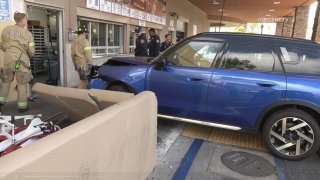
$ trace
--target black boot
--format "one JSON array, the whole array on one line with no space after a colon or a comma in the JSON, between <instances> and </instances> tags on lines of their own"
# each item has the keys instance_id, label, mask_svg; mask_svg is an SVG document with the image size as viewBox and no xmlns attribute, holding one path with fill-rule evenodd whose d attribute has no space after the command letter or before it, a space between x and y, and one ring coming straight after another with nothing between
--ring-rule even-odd
<instances>
[{"instance_id":1,"label":"black boot","mask_svg":"<svg viewBox=\"0 0 320 180\"><path fill-rule=\"evenodd\" d=\"M28 111L28 108L24 109L18 109L19 111L19 113L24 113Z\"/></svg>"}]
</instances>

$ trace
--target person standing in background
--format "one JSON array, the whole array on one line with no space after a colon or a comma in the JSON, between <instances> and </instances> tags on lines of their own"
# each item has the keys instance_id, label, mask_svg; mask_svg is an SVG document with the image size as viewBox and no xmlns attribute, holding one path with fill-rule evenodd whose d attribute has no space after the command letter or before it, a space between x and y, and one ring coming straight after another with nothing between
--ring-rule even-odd
<instances>
[{"instance_id":1,"label":"person standing in background","mask_svg":"<svg viewBox=\"0 0 320 180\"><path fill-rule=\"evenodd\" d=\"M91 71L93 62L92 59L92 53L89 41L86 38L88 32L86 28L87 27L79 27L77 31L75 32L78 34L78 38L73 41L71 48L71 52L72 60L79 75L80 79L80 84L78 88L82 89L86 89L87 88L89 75Z\"/></svg>"},{"instance_id":2,"label":"person standing in background","mask_svg":"<svg viewBox=\"0 0 320 180\"><path fill-rule=\"evenodd\" d=\"M28 85L32 78L32 74L30 68L30 58L34 56L35 52L35 46L33 37L31 33L25 28L27 25L27 21L26 14L18 12L14 12L14 19L17 24L6 27L3 31L1 36L2 40L1 48L5 52L4 59L4 68L0 68L0 77L2 81L0 88L0 105L4 105L9 92L10 86L15 76L17 81L18 96L17 107L20 113L26 112L28 109L28 103L27 99L28 89Z\"/></svg>"},{"instance_id":3,"label":"person standing in background","mask_svg":"<svg viewBox=\"0 0 320 180\"><path fill-rule=\"evenodd\" d=\"M170 34L166 34L165 37L165 41L161 43L160 52L163 52L167 49L173 45L171 38L171 35Z\"/></svg>"},{"instance_id":4,"label":"person standing in background","mask_svg":"<svg viewBox=\"0 0 320 180\"><path fill-rule=\"evenodd\" d=\"M148 56L148 48L147 39L143 33L142 32L142 28L141 26L137 26L135 29L135 32L137 37L136 41L135 56L137 57L141 56L144 57Z\"/></svg>"},{"instance_id":5,"label":"person standing in background","mask_svg":"<svg viewBox=\"0 0 320 180\"><path fill-rule=\"evenodd\" d=\"M150 28L149 31L149 33L150 37L148 46L149 50L149 57L155 57L159 55L160 53L160 38L156 33L154 28Z\"/></svg>"}]
</instances>

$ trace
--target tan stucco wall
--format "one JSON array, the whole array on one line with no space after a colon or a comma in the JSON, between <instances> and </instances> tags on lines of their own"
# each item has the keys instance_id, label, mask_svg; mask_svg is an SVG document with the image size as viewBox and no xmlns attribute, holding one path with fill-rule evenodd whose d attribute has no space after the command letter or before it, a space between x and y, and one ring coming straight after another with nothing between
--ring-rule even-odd
<instances>
[{"instance_id":1,"label":"tan stucco wall","mask_svg":"<svg viewBox=\"0 0 320 180\"><path fill-rule=\"evenodd\" d=\"M208 32L210 28L210 24L207 17L206 13L205 13L201 10L188 1L186 0L170 0L172 1L167 1L167 11L166 22L167 22L166 26L164 26L162 31L161 32L161 38L164 38L164 35L168 33L168 28L170 20L170 19L174 20L175 27L174 27L176 30L176 23L177 19L182 21L185 19L189 21L187 28L187 37L192 36L193 34L193 25L197 25L197 33L206 32ZM179 15L172 18L169 14L170 10L171 12L175 12ZM175 43L175 32L173 39Z\"/></svg>"},{"instance_id":2,"label":"tan stucco wall","mask_svg":"<svg viewBox=\"0 0 320 180\"><path fill-rule=\"evenodd\" d=\"M62 179L111 179L124 180L128 179L137 180L146 179L153 170L157 163L156 142L157 144L157 103L154 93L148 92L144 92L132 98L115 105L44 138L24 148L18 150L0 158L0 179ZM147 112L145 107L148 107Z\"/></svg>"},{"instance_id":3,"label":"tan stucco wall","mask_svg":"<svg viewBox=\"0 0 320 180\"><path fill-rule=\"evenodd\" d=\"M138 25L138 20L133 19L119 16L115 15L85 8L86 0L25 0L25 4L57 9L63 11L63 51L64 49L63 61L64 71L63 69L64 79L64 85L70 87L78 86L79 80L77 73L74 69L71 59L70 52L70 46L72 42L68 40L68 33L69 29L74 30L77 28L77 21L78 17L85 17L91 19L114 22L120 23L124 24L125 32L126 36L124 44L125 44L125 53L129 52L129 46L128 48L129 40L129 35L130 25ZM177 17L173 17L169 16L169 11L175 11L179 16L179 20L183 19L188 21L187 32L187 36L193 35L193 25L197 25L197 33L209 31L209 24L208 19L206 14L187 0L176 0L172 1L167 1L167 25L165 26L160 25L152 23L146 22L146 26L155 28L160 30L159 34L162 40L164 39L164 35L168 33L169 19L173 19L175 23L174 28L176 28ZM0 29L7 25L0 21ZM173 40L175 43L175 31L173 34ZM96 64L101 64L101 60L97 60ZM23 0L20 1L24 2Z\"/></svg>"}]
</instances>

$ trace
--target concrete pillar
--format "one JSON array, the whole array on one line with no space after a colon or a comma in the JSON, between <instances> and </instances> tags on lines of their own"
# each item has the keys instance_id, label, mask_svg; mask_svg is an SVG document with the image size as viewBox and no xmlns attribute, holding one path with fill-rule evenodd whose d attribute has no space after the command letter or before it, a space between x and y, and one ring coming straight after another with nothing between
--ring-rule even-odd
<instances>
[{"instance_id":1,"label":"concrete pillar","mask_svg":"<svg viewBox=\"0 0 320 180\"><path fill-rule=\"evenodd\" d=\"M283 24L282 36L288 37L292 37L293 31L294 19L295 18L291 16L289 17L285 17L285 20Z\"/></svg>"},{"instance_id":2,"label":"concrete pillar","mask_svg":"<svg viewBox=\"0 0 320 180\"><path fill-rule=\"evenodd\" d=\"M300 7L296 7L295 14L294 26L293 31L292 37L298 38L302 38L305 39L306 37L307 29L308 25L309 7L310 6L302 6Z\"/></svg>"},{"instance_id":3,"label":"concrete pillar","mask_svg":"<svg viewBox=\"0 0 320 180\"><path fill-rule=\"evenodd\" d=\"M316 42L320 43L320 16L318 19L318 23L316 35L315 40Z\"/></svg>"},{"instance_id":4,"label":"concrete pillar","mask_svg":"<svg viewBox=\"0 0 320 180\"><path fill-rule=\"evenodd\" d=\"M311 40L316 42L320 43L320 0L318 0L318 3L315 16L313 27L312 37Z\"/></svg>"},{"instance_id":5,"label":"concrete pillar","mask_svg":"<svg viewBox=\"0 0 320 180\"><path fill-rule=\"evenodd\" d=\"M284 22L277 22L276 25L276 30L275 35L278 36L282 36L282 33Z\"/></svg>"}]
</instances>

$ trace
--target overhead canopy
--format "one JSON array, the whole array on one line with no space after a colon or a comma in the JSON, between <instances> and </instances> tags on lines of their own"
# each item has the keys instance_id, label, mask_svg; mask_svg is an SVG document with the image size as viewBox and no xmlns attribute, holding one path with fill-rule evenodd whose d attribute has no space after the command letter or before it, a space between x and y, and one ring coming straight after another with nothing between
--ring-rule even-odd
<instances>
[{"instance_id":1,"label":"overhead canopy","mask_svg":"<svg viewBox=\"0 0 320 180\"><path fill-rule=\"evenodd\" d=\"M208 14L208 19L214 22L219 21L222 11L224 15L222 21L225 22L234 22L238 23L255 22L261 22L261 18L276 18L288 16L294 16L295 7L302 6L309 6L317 0L188 0L203 11ZM224 8L222 7L224 3Z\"/></svg>"}]
</instances>

